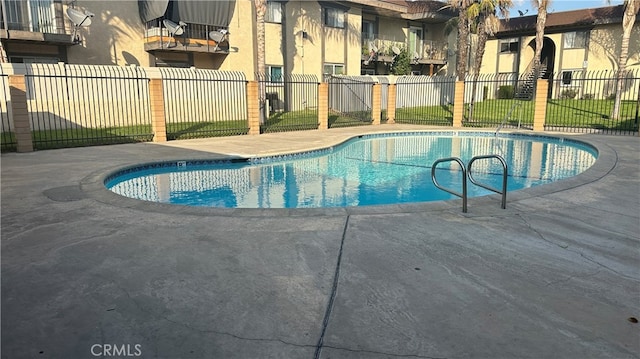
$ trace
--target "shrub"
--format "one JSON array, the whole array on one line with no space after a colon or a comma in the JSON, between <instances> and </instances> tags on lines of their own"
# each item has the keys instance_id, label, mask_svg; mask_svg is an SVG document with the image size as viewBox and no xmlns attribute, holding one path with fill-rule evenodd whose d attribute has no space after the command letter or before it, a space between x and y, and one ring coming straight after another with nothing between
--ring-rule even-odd
<instances>
[{"instance_id":1,"label":"shrub","mask_svg":"<svg viewBox=\"0 0 640 359\"><path fill-rule=\"evenodd\" d=\"M610 94L605 98L608 100L615 100L616 96L616 94L614 93Z\"/></svg>"},{"instance_id":2,"label":"shrub","mask_svg":"<svg viewBox=\"0 0 640 359\"><path fill-rule=\"evenodd\" d=\"M584 94L582 97L583 100L591 100L595 99L595 94Z\"/></svg>"},{"instance_id":3,"label":"shrub","mask_svg":"<svg viewBox=\"0 0 640 359\"><path fill-rule=\"evenodd\" d=\"M498 92L498 99L513 99L515 93L514 86L510 85L504 85L499 87Z\"/></svg>"},{"instance_id":4,"label":"shrub","mask_svg":"<svg viewBox=\"0 0 640 359\"><path fill-rule=\"evenodd\" d=\"M577 91L572 89L568 89L563 91L562 91L560 95L560 99L573 99L576 97L577 93Z\"/></svg>"},{"instance_id":5,"label":"shrub","mask_svg":"<svg viewBox=\"0 0 640 359\"><path fill-rule=\"evenodd\" d=\"M394 75L407 75L411 73L411 65L409 57L407 51L403 48L398 55L396 55L392 65L391 72Z\"/></svg>"}]
</instances>

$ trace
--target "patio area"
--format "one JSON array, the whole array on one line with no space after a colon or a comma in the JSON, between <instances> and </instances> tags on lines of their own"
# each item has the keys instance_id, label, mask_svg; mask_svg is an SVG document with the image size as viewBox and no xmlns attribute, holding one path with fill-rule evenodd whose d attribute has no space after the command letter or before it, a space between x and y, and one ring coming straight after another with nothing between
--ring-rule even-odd
<instances>
[{"instance_id":1,"label":"patio area","mask_svg":"<svg viewBox=\"0 0 640 359\"><path fill-rule=\"evenodd\" d=\"M461 213L460 200L419 204L353 208L271 210L192 208L147 203L119 197L100 187L100 179L115 168L151 161L259 156L327 147L362 133L443 129L434 127L401 124L151 143L130 144L1 154L1 260L2 358L69 358L107 356L115 350L147 358L637 358L640 351L640 196L640 138L633 136L557 134L589 142L600 150L597 163L578 177L508 194L507 210L500 209L498 196L469 199L469 213Z\"/></svg>"}]
</instances>

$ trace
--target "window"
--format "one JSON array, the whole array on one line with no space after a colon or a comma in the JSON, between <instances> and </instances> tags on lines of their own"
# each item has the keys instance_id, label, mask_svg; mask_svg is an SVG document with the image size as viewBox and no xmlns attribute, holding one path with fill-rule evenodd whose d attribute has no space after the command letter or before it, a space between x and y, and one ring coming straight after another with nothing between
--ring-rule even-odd
<instances>
[{"instance_id":1,"label":"window","mask_svg":"<svg viewBox=\"0 0 640 359\"><path fill-rule=\"evenodd\" d=\"M188 68L193 66L193 58L189 54L183 53L168 53L156 53L155 60L155 67L165 67Z\"/></svg>"},{"instance_id":2,"label":"window","mask_svg":"<svg viewBox=\"0 0 640 359\"><path fill-rule=\"evenodd\" d=\"M50 57L30 56L26 56L20 57L10 56L9 60L13 63L22 63L29 64L36 63L57 64L61 60L57 57Z\"/></svg>"},{"instance_id":3,"label":"window","mask_svg":"<svg viewBox=\"0 0 640 359\"><path fill-rule=\"evenodd\" d=\"M269 76L269 82L274 83L282 83L283 81L282 67L280 66L267 66L267 72Z\"/></svg>"},{"instance_id":4,"label":"window","mask_svg":"<svg viewBox=\"0 0 640 359\"><path fill-rule=\"evenodd\" d=\"M562 85L571 85L572 79L572 71L563 71L562 74Z\"/></svg>"},{"instance_id":5,"label":"window","mask_svg":"<svg viewBox=\"0 0 640 359\"><path fill-rule=\"evenodd\" d=\"M373 22L364 20L362 22L362 39L365 40L373 40L374 38L374 26Z\"/></svg>"},{"instance_id":6,"label":"window","mask_svg":"<svg viewBox=\"0 0 640 359\"><path fill-rule=\"evenodd\" d=\"M500 40L500 53L517 53L518 51L519 46L519 42L517 38L512 38L510 39L506 39Z\"/></svg>"},{"instance_id":7,"label":"window","mask_svg":"<svg viewBox=\"0 0 640 359\"><path fill-rule=\"evenodd\" d=\"M572 70L563 70L561 74L561 85L564 86L579 86L581 81L582 78L583 80L583 70L579 69L574 69Z\"/></svg>"},{"instance_id":8,"label":"window","mask_svg":"<svg viewBox=\"0 0 640 359\"><path fill-rule=\"evenodd\" d=\"M325 76L336 75L343 75L344 73L344 65L342 64L324 64L323 69L323 73Z\"/></svg>"},{"instance_id":9,"label":"window","mask_svg":"<svg viewBox=\"0 0 640 359\"><path fill-rule=\"evenodd\" d=\"M6 1L2 1L2 7L7 6L5 10L7 18L7 25L8 29L38 32L45 33L57 33L55 21L55 9L52 0L31 0L23 1L10 0Z\"/></svg>"},{"instance_id":10,"label":"window","mask_svg":"<svg viewBox=\"0 0 640 359\"><path fill-rule=\"evenodd\" d=\"M418 59L422 57L422 29L415 27L411 27L409 31L409 56L414 59Z\"/></svg>"},{"instance_id":11,"label":"window","mask_svg":"<svg viewBox=\"0 0 640 359\"><path fill-rule=\"evenodd\" d=\"M587 39L587 31L576 31L563 34L563 46L565 49L570 48L585 48Z\"/></svg>"},{"instance_id":12,"label":"window","mask_svg":"<svg viewBox=\"0 0 640 359\"><path fill-rule=\"evenodd\" d=\"M267 7L265 17L265 22L276 23L282 23L282 3L277 1L267 1Z\"/></svg>"},{"instance_id":13,"label":"window","mask_svg":"<svg viewBox=\"0 0 640 359\"><path fill-rule=\"evenodd\" d=\"M370 69L362 68L361 71L361 75L375 75L375 71L374 69Z\"/></svg>"},{"instance_id":14,"label":"window","mask_svg":"<svg viewBox=\"0 0 640 359\"><path fill-rule=\"evenodd\" d=\"M339 9L333 8L324 8L324 23L326 26L338 28L344 28L344 23L345 11Z\"/></svg>"}]
</instances>

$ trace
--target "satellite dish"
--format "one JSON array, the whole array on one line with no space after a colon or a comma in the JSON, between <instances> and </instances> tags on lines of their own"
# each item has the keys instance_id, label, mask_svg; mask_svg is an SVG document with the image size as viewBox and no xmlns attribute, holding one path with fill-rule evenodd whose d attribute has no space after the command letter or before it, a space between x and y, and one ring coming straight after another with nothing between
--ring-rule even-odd
<instances>
[{"instance_id":1,"label":"satellite dish","mask_svg":"<svg viewBox=\"0 0 640 359\"><path fill-rule=\"evenodd\" d=\"M395 55L399 55L401 51L400 50L397 46L393 45L395 46L392 46L392 50Z\"/></svg>"},{"instance_id":2,"label":"satellite dish","mask_svg":"<svg viewBox=\"0 0 640 359\"><path fill-rule=\"evenodd\" d=\"M209 38L214 41L219 43L220 42L224 41L225 38L228 33L228 31L224 29L220 29L222 30L215 30L210 32L209 34Z\"/></svg>"},{"instance_id":3,"label":"satellite dish","mask_svg":"<svg viewBox=\"0 0 640 359\"><path fill-rule=\"evenodd\" d=\"M379 49L375 46L373 42L369 42L369 50L375 53L377 53Z\"/></svg>"},{"instance_id":4,"label":"satellite dish","mask_svg":"<svg viewBox=\"0 0 640 359\"><path fill-rule=\"evenodd\" d=\"M217 51L219 48L219 44L227 39L228 34L229 34L227 30L225 29L221 29L219 30L215 30L208 33L210 39L216 42L216 47L215 45L214 51Z\"/></svg>"},{"instance_id":5,"label":"satellite dish","mask_svg":"<svg viewBox=\"0 0 640 359\"><path fill-rule=\"evenodd\" d=\"M163 23L164 25L168 30L172 37L173 36L179 36L184 34L184 27L186 27L186 23L180 21L179 24L174 23L174 22L164 18Z\"/></svg>"},{"instance_id":6,"label":"satellite dish","mask_svg":"<svg viewBox=\"0 0 640 359\"><path fill-rule=\"evenodd\" d=\"M83 27L87 27L91 25L91 18L94 17L94 14L88 11L82 12L78 10L71 8L67 8L66 13L67 16L73 24L74 28L74 31L71 38L72 42L76 44L80 42L80 38L78 34L77 35L78 28Z\"/></svg>"},{"instance_id":7,"label":"satellite dish","mask_svg":"<svg viewBox=\"0 0 640 359\"><path fill-rule=\"evenodd\" d=\"M73 22L74 26L78 27L82 26L87 27L91 25L91 18L95 15L88 11L82 12L78 10L72 8L68 8L66 12L68 18Z\"/></svg>"}]
</instances>

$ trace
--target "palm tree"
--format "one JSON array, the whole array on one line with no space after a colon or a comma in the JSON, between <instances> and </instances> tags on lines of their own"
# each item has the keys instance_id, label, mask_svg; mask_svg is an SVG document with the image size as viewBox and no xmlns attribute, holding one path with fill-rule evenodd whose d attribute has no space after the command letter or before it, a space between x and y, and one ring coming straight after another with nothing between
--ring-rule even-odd
<instances>
[{"instance_id":1,"label":"palm tree","mask_svg":"<svg viewBox=\"0 0 640 359\"><path fill-rule=\"evenodd\" d=\"M493 35L498 28L499 24L499 20L495 13L499 11L503 17L508 18L509 10L513 5L512 0L477 0L468 9L469 20L474 21L477 25L477 47L474 59L474 63L472 71L473 75L473 81L471 97L471 101L469 109L469 120L472 120L473 114L473 108L475 101L477 82L488 37Z\"/></svg>"},{"instance_id":2,"label":"palm tree","mask_svg":"<svg viewBox=\"0 0 640 359\"><path fill-rule=\"evenodd\" d=\"M458 19L457 23L458 33L458 41L457 39L458 50L456 60L456 73L458 81L464 81L467 65L468 49L470 29L469 24L468 9L474 0L448 0L448 4L447 6L458 11Z\"/></svg>"},{"instance_id":3,"label":"palm tree","mask_svg":"<svg viewBox=\"0 0 640 359\"><path fill-rule=\"evenodd\" d=\"M626 65L628 58L628 53L630 36L638 13L640 9L640 0L625 0L624 7L624 12L622 25L623 27L623 34L620 53L618 61L618 68L616 84L616 89L614 105L612 112L611 118L616 120L619 119L619 115L621 102L621 95L623 91L623 85L626 69Z\"/></svg>"},{"instance_id":4,"label":"palm tree","mask_svg":"<svg viewBox=\"0 0 640 359\"><path fill-rule=\"evenodd\" d=\"M536 25L536 48L534 58L534 71L538 71L540 67L541 61L541 56L544 38L544 31L546 22L547 14L547 9L551 2L551 0L532 0L533 5L538 11Z\"/></svg>"},{"instance_id":5,"label":"palm tree","mask_svg":"<svg viewBox=\"0 0 640 359\"><path fill-rule=\"evenodd\" d=\"M266 76L266 57L265 52L266 50L265 28L265 16L267 8L266 0L254 0L254 4L256 12L256 21L257 27L256 31L257 47L256 62L257 60L257 69L258 76ZM265 122L265 118L264 114L265 112L266 98L264 81L261 81L258 77L259 83L260 120L261 125ZM266 79L266 77L262 79L262 80Z\"/></svg>"}]
</instances>

